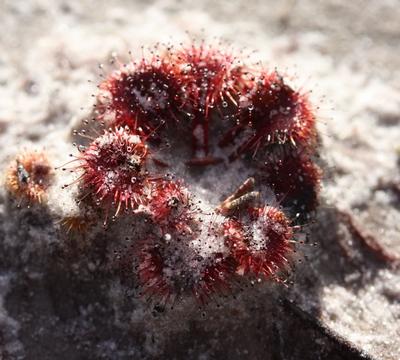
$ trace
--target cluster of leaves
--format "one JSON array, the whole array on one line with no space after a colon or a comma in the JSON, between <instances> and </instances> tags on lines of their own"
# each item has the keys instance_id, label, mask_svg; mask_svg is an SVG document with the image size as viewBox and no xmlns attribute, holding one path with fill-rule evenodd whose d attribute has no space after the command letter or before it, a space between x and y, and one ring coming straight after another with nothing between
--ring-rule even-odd
<instances>
[{"instance_id":1,"label":"cluster of leaves","mask_svg":"<svg viewBox=\"0 0 400 360\"><path fill-rule=\"evenodd\" d=\"M107 222L110 210L117 217L122 215L133 218L146 213L153 226L151 233L141 234L124 256L124 262L129 274L136 277L144 292L165 302L191 293L202 302L207 301L213 294L229 290L237 277L250 276L281 281L279 274L289 265L294 239L293 223L304 220L317 204L320 171L312 159L316 152L317 140L314 113L306 95L292 89L276 71L254 70L244 64L240 58L216 48L202 44L179 48L168 47L156 55L122 65L100 83L94 119L106 129L79 152L75 170L80 173L78 181L87 201L103 211ZM167 176L159 168L174 172L173 166L159 159L166 148L165 144L176 139L189 148L189 157L183 161L186 167L197 167L202 174L208 166L227 166L235 162L252 162L256 164L257 181L274 193L277 206L263 203L258 192L254 190L254 178L247 179L240 188L216 208L206 207L186 185L181 173ZM11 189L34 177L31 169L20 162L11 172L14 178ZM75 222L68 222L71 228Z\"/></svg>"}]
</instances>

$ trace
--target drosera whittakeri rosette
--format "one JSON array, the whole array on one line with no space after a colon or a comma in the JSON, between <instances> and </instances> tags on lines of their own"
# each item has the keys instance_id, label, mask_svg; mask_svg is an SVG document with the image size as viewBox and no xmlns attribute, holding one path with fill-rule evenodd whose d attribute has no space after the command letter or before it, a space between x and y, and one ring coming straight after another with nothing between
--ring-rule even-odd
<instances>
[{"instance_id":1,"label":"drosera whittakeri rosette","mask_svg":"<svg viewBox=\"0 0 400 360\"><path fill-rule=\"evenodd\" d=\"M103 76L99 85L92 117L96 123L90 131L76 131L84 137L68 169L76 175L75 180L64 188L75 186L80 190L73 193L80 212L60 221L70 229L90 233L85 219L107 225L111 223L132 240L128 248L115 236L108 239L124 268L123 273L134 281L143 295L159 303L175 302L193 295L202 305L220 294L235 291L237 280L256 277L261 280L284 282L284 275L290 267L296 247L298 228L308 222L318 204L321 170L315 162L318 146L315 110L304 90L296 90L288 78L276 71L246 63L244 55L222 45L208 45L202 42L188 45L157 45L149 54L126 62L115 62L117 68ZM33 180L20 171L18 182ZM18 178L18 164L14 172Z\"/></svg>"}]
</instances>

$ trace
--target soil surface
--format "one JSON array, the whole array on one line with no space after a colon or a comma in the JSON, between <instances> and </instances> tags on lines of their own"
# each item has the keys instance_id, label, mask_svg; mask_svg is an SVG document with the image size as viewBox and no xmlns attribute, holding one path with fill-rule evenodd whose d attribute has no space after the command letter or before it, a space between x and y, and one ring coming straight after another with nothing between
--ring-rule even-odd
<instances>
[{"instance_id":1,"label":"soil surface","mask_svg":"<svg viewBox=\"0 0 400 360\"><path fill-rule=\"evenodd\" d=\"M212 41L220 38L247 52L257 50L255 56L267 67L276 68L292 77L297 86L312 91L311 98L319 108L318 123L322 141L321 158L325 171L320 207L315 221L306 228L312 244L301 247L303 255L293 277L294 285L287 288L274 284L246 285L241 293L200 310L187 302L170 311L148 307L102 269L102 251L106 235L98 230L90 252L79 249L67 261L58 252L58 243L66 238L54 225L53 218L69 205L67 197L45 211L36 207L17 209L2 187L0 194L0 359L202 359L400 359L400 353L400 147L400 6L397 0L370 1L314 0L292 1L208 1L194 2L182 0L136 1L99 1L1 0L0 5L0 165L4 173L10 159L21 150L31 147L48 150L55 163L62 164L73 150L71 132L88 116L101 72L98 65L107 62L114 53L126 59L129 51L141 57L140 47L160 42L188 42L191 37Z\"/></svg>"}]
</instances>

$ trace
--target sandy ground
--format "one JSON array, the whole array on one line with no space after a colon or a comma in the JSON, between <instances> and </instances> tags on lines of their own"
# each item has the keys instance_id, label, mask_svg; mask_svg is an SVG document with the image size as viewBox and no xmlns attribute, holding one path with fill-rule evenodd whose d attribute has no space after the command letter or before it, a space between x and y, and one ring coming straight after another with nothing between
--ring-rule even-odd
<instances>
[{"instance_id":1,"label":"sandy ground","mask_svg":"<svg viewBox=\"0 0 400 360\"><path fill-rule=\"evenodd\" d=\"M1 190L0 219L0 359L137 359L141 358L246 359L342 359L349 358L400 359L400 272L388 257L400 257L399 156L400 134L400 7L397 0L369 1L199 1L194 4L188 1L2 1L0 5L0 162L3 169L14 154L25 147L46 148L60 163L71 151L70 129L87 116L99 77L98 63L106 62L114 51L123 58L130 51L140 55L140 46L162 41L188 41L187 31L196 38L224 38L239 49L255 50L265 66L275 67L294 76L297 85L313 91L312 98L319 107L319 124L323 145L321 153L326 168L320 212L310 234L319 246L304 249L308 259L297 270L295 286L288 290L267 284L239 296L239 300L228 299L221 309L211 308L204 317L184 306L173 313L152 315L139 303L126 297L116 283L88 271L78 276L64 274L65 269L48 250L57 239L56 230L49 225L51 216L26 209L16 210L6 201L5 192ZM346 214L366 236L356 236ZM363 244L361 237L375 240L375 246Z\"/></svg>"}]
</instances>

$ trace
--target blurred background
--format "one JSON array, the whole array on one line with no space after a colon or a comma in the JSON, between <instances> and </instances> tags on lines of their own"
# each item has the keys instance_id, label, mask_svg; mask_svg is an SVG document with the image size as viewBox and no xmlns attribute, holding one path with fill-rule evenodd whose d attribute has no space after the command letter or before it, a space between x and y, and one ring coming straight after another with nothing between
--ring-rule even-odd
<instances>
[{"instance_id":1,"label":"blurred background","mask_svg":"<svg viewBox=\"0 0 400 360\"><path fill-rule=\"evenodd\" d=\"M114 53L125 60L131 50L134 56L141 57L141 46L150 46L157 42L188 43L194 38L212 42L220 39L247 53L256 51L253 57L259 59L265 67L274 68L288 74L299 88L312 91L311 98L318 109L318 124L321 135L321 161L326 165L320 211L311 235L320 246L309 251L308 260L296 275L296 285L288 290L269 288L242 296L238 304L227 304L225 310L212 310L205 320L186 314L149 317L136 309L122 322L115 309L96 310L97 299L88 299L83 295L89 288L84 284L65 284L36 268L38 277L27 281L26 264L21 265L18 260L0 263L0 359L143 359L147 358L178 359L400 359L400 274L397 266L400 256L400 4L398 0L362 1L327 0L193 1L180 0L138 1L100 1L0 0L0 164L4 169L10 157L23 147L48 147L45 137L51 132L67 143L69 129L87 116L100 76L99 63L106 63ZM11 242L10 229L14 220L6 210L2 189L0 237ZM58 305L65 301L68 311ZM107 315L110 321L99 320Z\"/></svg>"}]
</instances>

